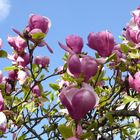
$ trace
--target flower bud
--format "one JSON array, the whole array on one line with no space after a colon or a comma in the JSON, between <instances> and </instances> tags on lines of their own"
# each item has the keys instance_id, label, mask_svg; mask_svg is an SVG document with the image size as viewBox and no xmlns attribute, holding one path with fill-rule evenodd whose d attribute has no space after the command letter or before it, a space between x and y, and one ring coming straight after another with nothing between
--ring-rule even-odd
<instances>
[{"instance_id":1,"label":"flower bud","mask_svg":"<svg viewBox=\"0 0 140 140\"><path fill-rule=\"evenodd\" d=\"M81 62L81 72L83 73L85 81L87 81L93 76L97 73L98 69L98 66L96 62L93 58L87 56L83 58Z\"/></svg>"},{"instance_id":2,"label":"flower bud","mask_svg":"<svg viewBox=\"0 0 140 140\"><path fill-rule=\"evenodd\" d=\"M81 72L81 63L78 56L75 54L73 55L71 55L67 62L68 64L68 68L71 73L75 76L79 76Z\"/></svg>"},{"instance_id":3,"label":"flower bud","mask_svg":"<svg viewBox=\"0 0 140 140\"><path fill-rule=\"evenodd\" d=\"M125 32L123 34L124 36L127 40L137 44L140 43L140 30L134 30L130 28L127 28Z\"/></svg>"},{"instance_id":4,"label":"flower bud","mask_svg":"<svg viewBox=\"0 0 140 140\"><path fill-rule=\"evenodd\" d=\"M41 92L41 91L38 85L34 86L32 90L33 94L35 94L35 96L40 96Z\"/></svg>"},{"instance_id":5,"label":"flower bud","mask_svg":"<svg viewBox=\"0 0 140 140\"><path fill-rule=\"evenodd\" d=\"M8 72L8 77L9 79L14 81L15 79L16 81L17 76L17 72L13 70L9 71Z\"/></svg>"},{"instance_id":6,"label":"flower bud","mask_svg":"<svg viewBox=\"0 0 140 140\"><path fill-rule=\"evenodd\" d=\"M19 53L23 52L24 50L27 46L27 45L26 41L19 36L17 37L8 37L7 42L8 40L9 45L12 46L15 51Z\"/></svg>"},{"instance_id":7,"label":"flower bud","mask_svg":"<svg viewBox=\"0 0 140 140\"><path fill-rule=\"evenodd\" d=\"M34 14L32 14L29 19L29 23L27 27L26 26L26 31L29 32L30 32L35 29L40 29L43 33L47 33L51 25L51 22L49 18L42 16Z\"/></svg>"},{"instance_id":8,"label":"flower bud","mask_svg":"<svg viewBox=\"0 0 140 140\"><path fill-rule=\"evenodd\" d=\"M133 16L134 23L139 27L140 27L140 9L138 8L132 12Z\"/></svg>"},{"instance_id":9,"label":"flower bud","mask_svg":"<svg viewBox=\"0 0 140 140\"><path fill-rule=\"evenodd\" d=\"M30 55L27 53L22 54L24 55L17 57L22 59L19 60L19 65L23 67L27 66L29 63ZM17 59L17 61L18 61L18 60Z\"/></svg>"},{"instance_id":10,"label":"flower bud","mask_svg":"<svg viewBox=\"0 0 140 140\"><path fill-rule=\"evenodd\" d=\"M41 64L41 60L42 60L41 56L37 56L34 58L34 62L36 65L40 65Z\"/></svg>"},{"instance_id":11,"label":"flower bud","mask_svg":"<svg viewBox=\"0 0 140 140\"><path fill-rule=\"evenodd\" d=\"M66 44L68 45L63 45L62 43L58 42L61 48L70 53L71 54L77 53L75 54L81 53L83 46L83 39L81 37L74 35L70 35L66 37Z\"/></svg>"},{"instance_id":12,"label":"flower bud","mask_svg":"<svg viewBox=\"0 0 140 140\"><path fill-rule=\"evenodd\" d=\"M84 83L82 87L79 89L73 86L69 86L65 88L63 88L61 92L59 98L60 96L60 100L63 105L67 108L70 115L73 119L78 121L79 120L85 117L85 116L88 112L89 111L94 108L95 108L95 107L98 103L99 98L98 98L97 94L93 91L93 88L89 85Z\"/></svg>"},{"instance_id":13,"label":"flower bud","mask_svg":"<svg viewBox=\"0 0 140 140\"><path fill-rule=\"evenodd\" d=\"M66 37L66 43L69 48L71 48L71 50L72 50L76 53L81 53L83 46L83 41L81 37L74 35L70 35Z\"/></svg>"},{"instance_id":14,"label":"flower bud","mask_svg":"<svg viewBox=\"0 0 140 140\"><path fill-rule=\"evenodd\" d=\"M50 61L48 57L47 56L43 56L45 57L42 57L41 63L42 67L47 67L48 66Z\"/></svg>"},{"instance_id":15,"label":"flower bud","mask_svg":"<svg viewBox=\"0 0 140 140\"><path fill-rule=\"evenodd\" d=\"M94 33L90 33L88 36L88 46L93 49L97 51L98 52L100 56L105 57L109 57L107 56L111 55L113 49L115 44L113 36L110 32L106 31L101 31L103 32L99 32L95 34Z\"/></svg>"},{"instance_id":16,"label":"flower bud","mask_svg":"<svg viewBox=\"0 0 140 140\"><path fill-rule=\"evenodd\" d=\"M47 67L49 65L50 61L50 59L46 56L42 57L40 56L36 56L34 60L34 63L41 66L42 67Z\"/></svg>"},{"instance_id":17,"label":"flower bud","mask_svg":"<svg viewBox=\"0 0 140 140\"><path fill-rule=\"evenodd\" d=\"M129 83L129 86L136 91L140 93L140 71L136 72L133 78L130 74L128 79Z\"/></svg>"}]
</instances>

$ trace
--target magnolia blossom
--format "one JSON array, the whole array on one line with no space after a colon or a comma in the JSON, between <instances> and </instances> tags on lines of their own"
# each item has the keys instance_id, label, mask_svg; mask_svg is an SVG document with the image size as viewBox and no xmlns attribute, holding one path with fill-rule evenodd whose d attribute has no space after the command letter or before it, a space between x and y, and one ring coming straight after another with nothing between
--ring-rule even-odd
<instances>
[{"instance_id":1,"label":"magnolia blossom","mask_svg":"<svg viewBox=\"0 0 140 140\"><path fill-rule=\"evenodd\" d=\"M60 47L66 51L68 51L70 53L78 53L76 54L81 53L83 46L83 40L80 36L74 35L70 35L66 37L66 43L67 45L66 46L62 44L59 42Z\"/></svg>"},{"instance_id":2,"label":"magnolia blossom","mask_svg":"<svg viewBox=\"0 0 140 140\"><path fill-rule=\"evenodd\" d=\"M127 30L123 32L124 37L129 41L130 41L137 44L140 43L140 30L139 29L135 30L129 27L125 29Z\"/></svg>"},{"instance_id":3,"label":"magnolia blossom","mask_svg":"<svg viewBox=\"0 0 140 140\"><path fill-rule=\"evenodd\" d=\"M32 92L34 94L36 95L34 96L40 96L41 92L41 91L38 85L37 85L33 87Z\"/></svg>"},{"instance_id":4,"label":"magnolia blossom","mask_svg":"<svg viewBox=\"0 0 140 140\"><path fill-rule=\"evenodd\" d=\"M109 32L107 31L101 31L103 32L99 32L95 34L96 33L91 32L88 36L88 46L93 49L97 51L98 52L100 56L105 57L109 57L107 56L111 55L112 52L115 44L113 35Z\"/></svg>"},{"instance_id":5,"label":"magnolia blossom","mask_svg":"<svg viewBox=\"0 0 140 140\"><path fill-rule=\"evenodd\" d=\"M19 70L17 74L18 75L17 78L19 82L20 85L23 85L26 80L28 76L28 72L27 71Z\"/></svg>"},{"instance_id":6,"label":"magnolia blossom","mask_svg":"<svg viewBox=\"0 0 140 140\"><path fill-rule=\"evenodd\" d=\"M25 40L19 36L17 37L8 37L7 40L10 46L12 46L15 51L19 53L23 52L24 50L27 46L27 44Z\"/></svg>"},{"instance_id":7,"label":"magnolia blossom","mask_svg":"<svg viewBox=\"0 0 140 140\"><path fill-rule=\"evenodd\" d=\"M85 83L83 83L82 87L79 89L74 86L69 86L65 88L63 88L61 92L59 98L60 96L60 100L63 105L67 108L70 115L74 120L79 120L85 117L85 116L90 110L95 108L95 107L98 103L99 99L97 95L94 91L92 87L89 85Z\"/></svg>"},{"instance_id":8,"label":"magnolia blossom","mask_svg":"<svg viewBox=\"0 0 140 140\"><path fill-rule=\"evenodd\" d=\"M29 54L24 52L24 53L20 55L13 53L12 55L8 55L8 59L12 60L12 64L17 65L22 68L23 68L29 64L30 59L30 55Z\"/></svg>"},{"instance_id":9,"label":"magnolia blossom","mask_svg":"<svg viewBox=\"0 0 140 140\"><path fill-rule=\"evenodd\" d=\"M5 114L2 112L0 112L0 131L5 132L6 130L7 120Z\"/></svg>"},{"instance_id":10,"label":"magnolia blossom","mask_svg":"<svg viewBox=\"0 0 140 140\"><path fill-rule=\"evenodd\" d=\"M133 18L134 23L140 27L140 9L138 8L132 12Z\"/></svg>"},{"instance_id":11,"label":"magnolia blossom","mask_svg":"<svg viewBox=\"0 0 140 140\"><path fill-rule=\"evenodd\" d=\"M9 71L8 72L8 79L13 80L13 81L16 80L17 76L17 72L13 70Z\"/></svg>"},{"instance_id":12,"label":"magnolia blossom","mask_svg":"<svg viewBox=\"0 0 140 140\"><path fill-rule=\"evenodd\" d=\"M76 77L80 76L80 74L83 74L84 80L85 81L87 81L93 76L97 73L98 67L96 60L95 61L92 57L88 56L85 56L80 60L78 56L76 54L72 54L74 55L71 55L67 62L68 64L68 69L70 72L71 73Z\"/></svg>"},{"instance_id":13,"label":"magnolia blossom","mask_svg":"<svg viewBox=\"0 0 140 140\"><path fill-rule=\"evenodd\" d=\"M47 17L34 14L32 14L29 19L29 23L25 30L28 32L33 32L33 30L39 29L40 30L44 33L47 33L49 29L51 26L51 22L49 18Z\"/></svg>"},{"instance_id":14,"label":"magnolia blossom","mask_svg":"<svg viewBox=\"0 0 140 140\"><path fill-rule=\"evenodd\" d=\"M132 77L130 74L128 79L129 83L129 86L133 89L140 93L140 71L138 71L138 73L137 71L133 77Z\"/></svg>"},{"instance_id":15,"label":"magnolia blossom","mask_svg":"<svg viewBox=\"0 0 140 140\"><path fill-rule=\"evenodd\" d=\"M45 56L44 57L38 56L36 56L34 60L34 63L41 66L42 67L47 67L49 65L50 61L49 57Z\"/></svg>"}]
</instances>

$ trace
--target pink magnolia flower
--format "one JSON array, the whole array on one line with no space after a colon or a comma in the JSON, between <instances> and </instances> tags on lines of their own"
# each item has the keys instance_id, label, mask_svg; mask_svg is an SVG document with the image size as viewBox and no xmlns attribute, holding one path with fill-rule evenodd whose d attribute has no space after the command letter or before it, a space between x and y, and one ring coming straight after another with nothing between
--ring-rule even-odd
<instances>
[{"instance_id":1,"label":"pink magnolia flower","mask_svg":"<svg viewBox=\"0 0 140 140\"><path fill-rule=\"evenodd\" d=\"M73 52L79 54L77 53L81 53L83 46L83 39L79 36L74 35L70 35L66 37L66 43L67 45L66 46L62 44L59 42L60 47L66 51L70 52L71 54Z\"/></svg>"},{"instance_id":2,"label":"pink magnolia flower","mask_svg":"<svg viewBox=\"0 0 140 140\"><path fill-rule=\"evenodd\" d=\"M43 33L47 33L49 29L51 26L51 22L49 18L47 17L34 14L32 14L29 19L29 23L25 30L28 32L30 32L35 29L40 29Z\"/></svg>"},{"instance_id":3,"label":"pink magnolia flower","mask_svg":"<svg viewBox=\"0 0 140 140\"><path fill-rule=\"evenodd\" d=\"M19 36L17 37L8 37L7 40L10 46L12 46L15 51L19 53L23 52L24 50L27 46L27 45L26 41Z\"/></svg>"},{"instance_id":4,"label":"pink magnolia flower","mask_svg":"<svg viewBox=\"0 0 140 140\"><path fill-rule=\"evenodd\" d=\"M1 91L0 92L0 110L1 112L4 108L4 101Z\"/></svg>"},{"instance_id":5,"label":"pink magnolia flower","mask_svg":"<svg viewBox=\"0 0 140 140\"><path fill-rule=\"evenodd\" d=\"M34 58L34 62L36 65L40 65L41 63L42 57L41 56L37 56Z\"/></svg>"},{"instance_id":6,"label":"pink magnolia flower","mask_svg":"<svg viewBox=\"0 0 140 140\"><path fill-rule=\"evenodd\" d=\"M93 58L89 56L85 56L80 60L78 56L76 54L72 54L74 55L71 55L67 62L68 66L68 69L70 72L71 73L76 77L77 77L81 74L83 74L84 80L85 81L87 82L89 79L97 73L98 67L97 63Z\"/></svg>"},{"instance_id":7,"label":"pink magnolia flower","mask_svg":"<svg viewBox=\"0 0 140 140\"><path fill-rule=\"evenodd\" d=\"M15 80L17 79L17 72L13 70L9 71L8 72L8 77L9 79L14 81Z\"/></svg>"},{"instance_id":8,"label":"pink magnolia flower","mask_svg":"<svg viewBox=\"0 0 140 140\"><path fill-rule=\"evenodd\" d=\"M34 63L41 66L42 67L47 67L49 65L50 61L49 57L45 56L44 57L38 56L36 56L34 60Z\"/></svg>"},{"instance_id":9,"label":"pink magnolia flower","mask_svg":"<svg viewBox=\"0 0 140 140\"><path fill-rule=\"evenodd\" d=\"M138 8L132 12L133 18L133 19L136 25L137 24L140 28L140 9Z\"/></svg>"},{"instance_id":10,"label":"pink magnolia flower","mask_svg":"<svg viewBox=\"0 0 140 140\"><path fill-rule=\"evenodd\" d=\"M136 72L133 78L130 74L128 79L129 83L129 86L133 89L140 93L140 71Z\"/></svg>"},{"instance_id":11,"label":"pink magnolia flower","mask_svg":"<svg viewBox=\"0 0 140 140\"><path fill-rule=\"evenodd\" d=\"M19 55L16 61L18 62L19 66L24 67L28 65L30 60L30 54L26 53L22 54L20 57Z\"/></svg>"},{"instance_id":12,"label":"pink magnolia flower","mask_svg":"<svg viewBox=\"0 0 140 140\"><path fill-rule=\"evenodd\" d=\"M18 70L17 76L18 74L17 78L19 82L20 85L23 85L26 80L28 76L29 75L27 71L20 70L19 72Z\"/></svg>"},{"instance_id":13,"label":"pink magnolia flower","mask_svg":"<svg viewBox=\"0 0 140 140\"><path fill-rule=\"evenodd\" d=\"M41 92L41 91L38 85L37 85L33 87L32 92L34 94L36 95L34 96L40 96Z\"/></svg>"},{"instance_id":14,"label":"pink magnolia flower","mask_svg":"<svg viewBox=\"0 0 140 140\"><path fill-rule=\"evenodd\" d=\"M29 64L30 59L30 55L27 53L23 53L20 55L13 53L12 55L8 55L8 59L12 60L12 64L17 65L22 68L23 68Z\"/></svg>"},{"instance_id":15,"label":"pink magnolia flower","mask_svg":"<svg viewBox=\"0 0 140 140\"><path fill-rule=\"evenodd\" d=\"M59 98L60 96L60 100L62 104L66 107L71 117L75 120L79 120L85 117L85 116L90 110L95 108L95 107L98 103L99 99L97 95L94 91L92 87L89 85L85 83L83 83L83 86L79 89L74 86L69 86L65 88L63 88L61 92Z\"/></svg>"},{"instance_id":16,"label":"pink magnolia flower","mask_svg":"<svg viewBox=\"0 0 140 140\"><path fill-rule=\"evenodd\" d=\"M124 37L129 41L130 41L137 44L140 43L140 30L136 29L138 30L135 30L133 29L129 27L125 29L127 30L123 32Z\"/></svg>"},{"instance_id":17,"label":"pink magnolia flower","mask_svg":"<svg viewBox=\"0 0 140 140\"><path fill-rule=\"evenodd\" d=\"M5 114L2 112L0 112L0 131L5 132L6 130L7 120Z\"/></svg>"},{"instance_id":18,"label":"pink magnolia flower","mask_svg":"<svg viewBox=\"0 0 140 140\"><path fill-rule=\"evenodd\" d=\"M115 44L113 35L109 32L107 31L101 31L103 32L99 32L95 34L92 32L88 35L88 46L93 49L97 51L98 52L100 56L105 57L109 57L107 56L111 55L113 49Z\"/></svg>"},{"instance_id":19,"label":"pink magnolia flower","mask_svg":"<svg viewBox=\"0 0 140 140\"><path fill-rule=\"evenodd\" d=\"M71 55L67 62L69 71L75 76L76 76L76 77L80 75L81 71L81 63L79 57L75 54L73 55Z\"/></svg>"},{"instance_id":20,"label":"pink magnolia flower","mask_svg":"<svg viewBox=\"0 0 140 140\"><path fill-rule=\"evenodd\" d=\"M83 73L85 81L87 81L93 76L97 73L98 69L98 67L97 63L92 57L86 56L81 60L81 72Z\"/></svg>"}]
</instances>

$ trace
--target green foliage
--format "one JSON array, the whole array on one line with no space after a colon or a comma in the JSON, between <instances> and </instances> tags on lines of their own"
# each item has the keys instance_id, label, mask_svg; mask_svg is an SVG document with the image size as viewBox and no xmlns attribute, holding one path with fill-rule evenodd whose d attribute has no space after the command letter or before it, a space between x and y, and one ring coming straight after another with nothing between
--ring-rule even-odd
<instances>
[{"instance_id":1,"label":"green foliage","mask_svg":"<svg viewBox=\"0 0 140 140\"><path fill-rule=\"evenodd\" d=\"M65 139L69 138L73 136L72 129L71 127L64 125L59 125L59 127L58 128L63 138Z\"/></svg>"},{"instance_id":2,"label":"green foliage","mask_svg":"<svg viewBox=\"0 0 140 140\"><path fill-rule=\"evenodd\" d=\"M46 34L44 33L38 32L36 33L35 33L31 35L32 37L32 39L37 40L43 40L41 39L45 38Z\"/></svg>"},{"instance_id":3,"label":"green foliage","mask_svg":"<svg viewBox=\"0 0 140 140\"><path fill-rule=\"evenodd\" d=\"M0 58L6 58L7 56L7 52L3 50L0 50Z\"/></svg>"}]
</instances>

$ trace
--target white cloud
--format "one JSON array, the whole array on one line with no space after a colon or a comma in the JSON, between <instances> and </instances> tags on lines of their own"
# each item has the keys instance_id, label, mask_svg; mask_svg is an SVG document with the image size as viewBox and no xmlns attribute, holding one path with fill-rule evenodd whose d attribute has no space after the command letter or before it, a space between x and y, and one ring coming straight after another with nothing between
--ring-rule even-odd
<instances>
[{"instance_id":1,"label":"white cloud","mask_svg":"<svg viewBox=\"0 0 140 140\"><path fill-rule=\"evenodd\" d=\"M0 21L4 20L9 14L10 12L11 4L10 6L10 1L8 0L0 0Z\"/></svg>"}]
</instances>

